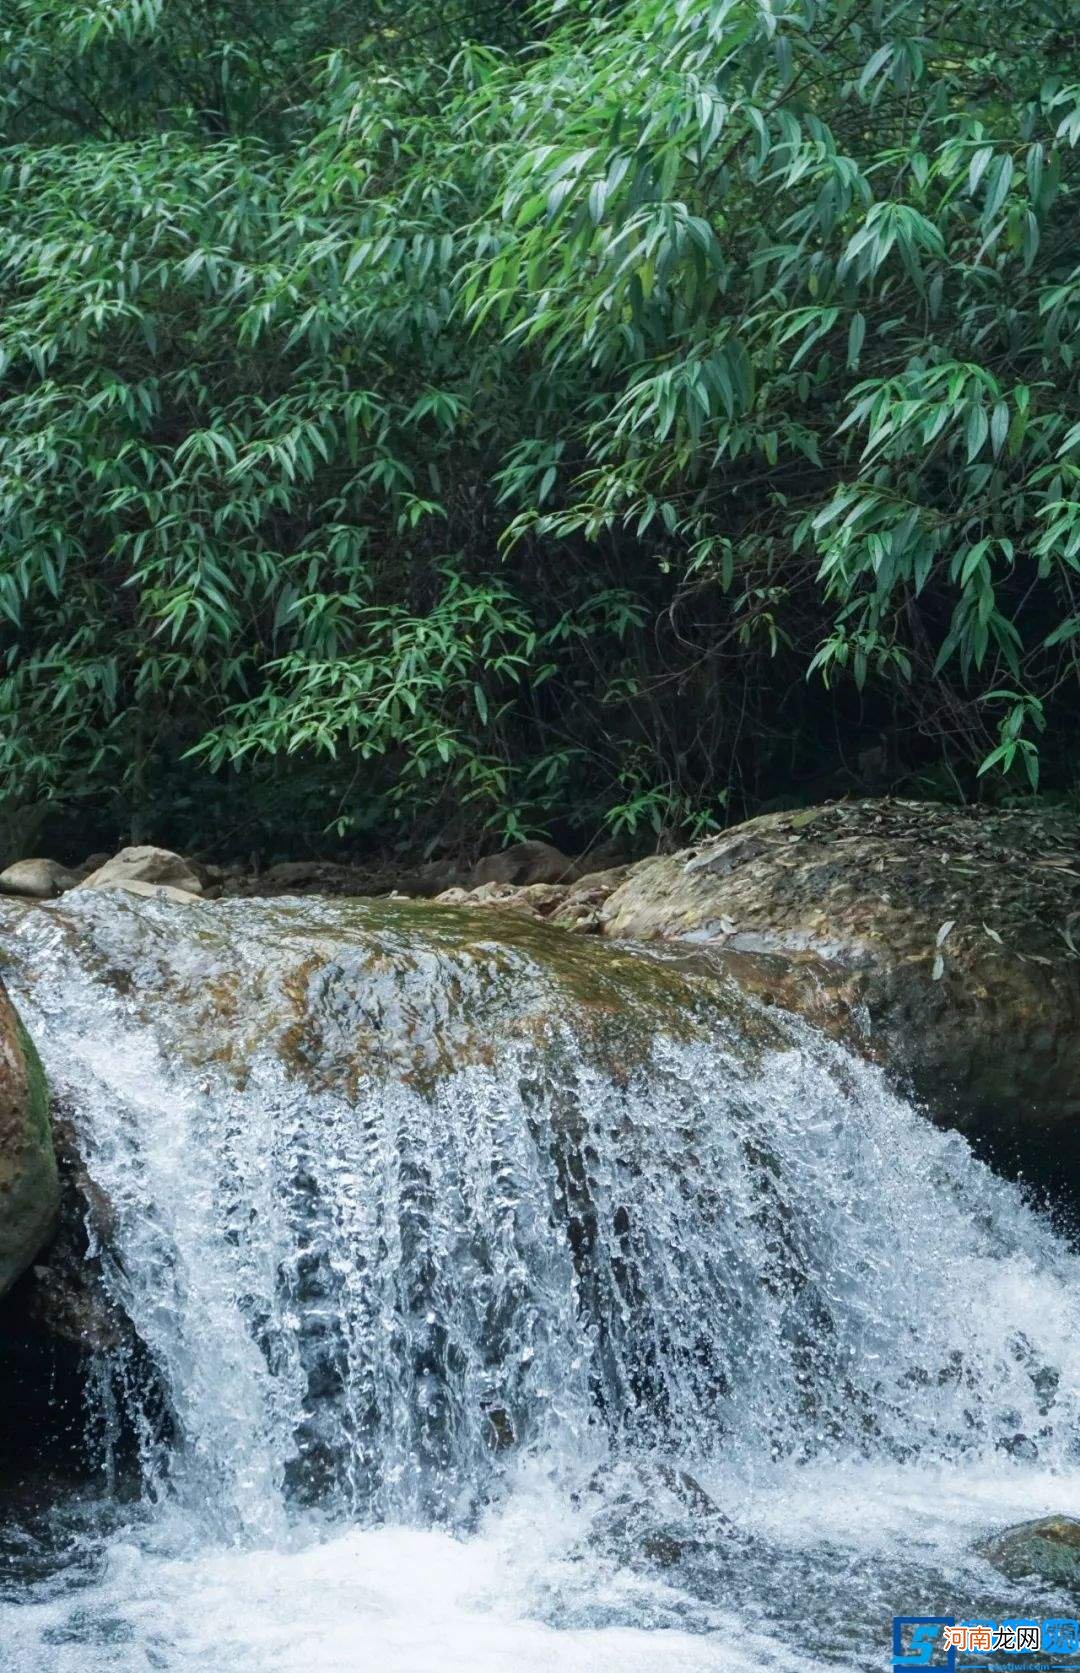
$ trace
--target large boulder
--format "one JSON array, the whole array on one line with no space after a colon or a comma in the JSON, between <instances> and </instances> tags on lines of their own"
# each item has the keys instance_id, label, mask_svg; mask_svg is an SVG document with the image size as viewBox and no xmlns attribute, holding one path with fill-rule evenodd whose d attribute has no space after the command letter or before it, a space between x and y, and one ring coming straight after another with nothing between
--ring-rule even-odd
<instances>
[{"instance_id":1,"label":"large boulder","mask_svg":"<svg viewBox=\"0 0 1080 1673\"><path fill-rule=\"evenodd\" d=\"M54 898L79 883L80 876L56 862L45 858L27 858L15 862L0 872L0 893L40 900Z\"/></svg>"},{"instance_id":2,"label":"large boulder","mask_svg":"<svg viewBox=\"0 0 1080 1673\"><path fill-rule=\"evenodd\" d=\"M53 1148L48 1095L40 1061L4 989L0 985L0 1295L4 1294L32 1261L56 1228L60 1199L57 1166Z\"/></svg>"},{"instance_id":3,"label":"large boulder","mask_svg":"<svg viewBox=\"0 0 1080 1673\"><path fill-rule=\"evenodd\" d=\"M127 887L134 885L156 885L164 889L184 891L185 895L201 895L203 886L201 880L189 863L182 856L162 848L146 845L125 848L85 878L79 887L85 889ZM140 888L134 892L147 892Z\"/></svg>"},{"instance_id":4,"label":"large boulder","mask_svg":"<svg viewBox=\"0 0 1080 1673\"><path fill-rule=\"evenodd\" d=\"M769 956L785 971L784 1002L811 1011L827 996L862 1019L867 1040L942 1122L962 1128L995 1163L1032 1180L1080 1188L1080 827L1064 813L968 808L881 799L763 816L682 853L638 864L598 909L603 934L628 939L680 938L731 952Z\"/></svg>"}]
</instances>

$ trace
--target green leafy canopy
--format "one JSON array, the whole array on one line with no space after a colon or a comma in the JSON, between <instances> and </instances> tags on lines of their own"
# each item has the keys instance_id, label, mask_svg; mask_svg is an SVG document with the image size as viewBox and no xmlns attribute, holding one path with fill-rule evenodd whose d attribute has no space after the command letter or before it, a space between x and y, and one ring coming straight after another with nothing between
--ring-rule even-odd
<instances>
[{"instance_id":1,"label":"green leafy canopy","mask_svg":"<svg viewBox=\"0 0 1080 1673\"><path fill-rule=\"evenodd\" d=\"M129 824L179 781L312 772L308 824L347 832L395 821L431 841L575 826L688 833L830 769L837 739L888 738L895 776L941 769L970 789L1006 774L1070 785L1080 623L1080 410L1075 359L1080 306L1080 35L1070 8L1047 1L657 0L447 12L133 0L14 0L0 23L0 778L16 800L108 801Z\"/></svg>"}]
</instances>

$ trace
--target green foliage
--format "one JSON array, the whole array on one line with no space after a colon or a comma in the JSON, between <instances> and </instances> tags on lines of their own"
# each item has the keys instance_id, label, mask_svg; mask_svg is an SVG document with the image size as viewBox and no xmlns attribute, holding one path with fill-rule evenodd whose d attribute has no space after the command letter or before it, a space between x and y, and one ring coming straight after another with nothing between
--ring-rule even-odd
<instances>
[{"instance_id":1,"label":"green foliage","mask_svg":"<svg viewBox=\"0 0 1080 1673\"><path fill-rule=\"evenodd\" d=\"M448 843L562 827L682 835L822 779L884 734L893 781L942 765L969 790L1005 774L1070 783L1080 619L1080 416L1074 346L1080 314L1080 36L1054 1L632 0L619 6L448 16L425 8L355 11L217 0L192 10L149 0L21 0L5 14L0 169L0 777L18 801L110 805L120 825L146 820L178 783L197 799L206 775L306 774L307 827L359 833L389 827Z\"/></svg>"}]
</instances>

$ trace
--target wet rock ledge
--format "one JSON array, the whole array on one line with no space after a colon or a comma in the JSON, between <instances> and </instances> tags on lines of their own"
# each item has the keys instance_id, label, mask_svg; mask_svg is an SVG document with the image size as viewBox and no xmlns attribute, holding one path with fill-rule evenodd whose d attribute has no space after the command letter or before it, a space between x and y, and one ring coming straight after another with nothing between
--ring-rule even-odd
<instances>
[{"instance_id":1,"label":"wet rock ledge","mask_svg":"<svg viewBox=\"0 0 1080 1673\"><path fill-rule=\"evenodd\" d=\"M996 1165L1074 1202L1080 1199L1080 826L1068 813L954 807L897 800L867 800L763 816L689 849L560 885L494 886L444 892L440 901L531 912L571 929L636 941L688 939L736 962L750 985L818 1022L847 1016L858 1036L943 1124L959 1127Z\"/></svg>"},{"instance_id":2,"label":"wet rock ledge","mask_svg":"<svg viewBox=\"0 0 1080 1673\"><path fill-rule=\"evenodd\" d=\"M23 860L0 875L0 892L43 901L70 890L121 888L186 906L223 897L318 893L434 898L434 905L525 914L575 934L597 934L631 942L675 940L696 944L710 958L722 959L751 990L838 1033L871 1053L944 1124L959 1127L997 1167L1053 1191L1058 1201L1080 1205L1080 825L1067 812L955 807L891 799L836 803L761 817L680 852L618 865L599 853L573 860L543 842L522 843L467 870L441 860L407 872L304 860L255 873L203 865L157 848L132 848L67 870L48 860Z\"/></svg>"}]
</instances>

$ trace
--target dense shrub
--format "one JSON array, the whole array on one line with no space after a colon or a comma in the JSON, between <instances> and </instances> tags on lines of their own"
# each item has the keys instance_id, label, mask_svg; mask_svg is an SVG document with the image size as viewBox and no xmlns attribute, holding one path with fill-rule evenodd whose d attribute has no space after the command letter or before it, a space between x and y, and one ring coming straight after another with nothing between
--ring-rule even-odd
<instances>
[{"instance_id":1,"label":"dense shrub","mask_svg":"<svg viewBox=\"0 0 1080 1673\"><path fill-rule=\"evenodd\" d=\"M128 0L21 0L5 13L0 168L0 780L13 803L55 802L137 836L177 827L217 844L387 838L457 846L530 831L683 833L778 799L857 785L1029 786L1071 786L1080 558L1080 419L1074 347L1080 314L1080 31L1050 0L879 4L863 0L642 0L603 7L347 13L322 0L292 6Z\"/></svg>"}]
</instances>

